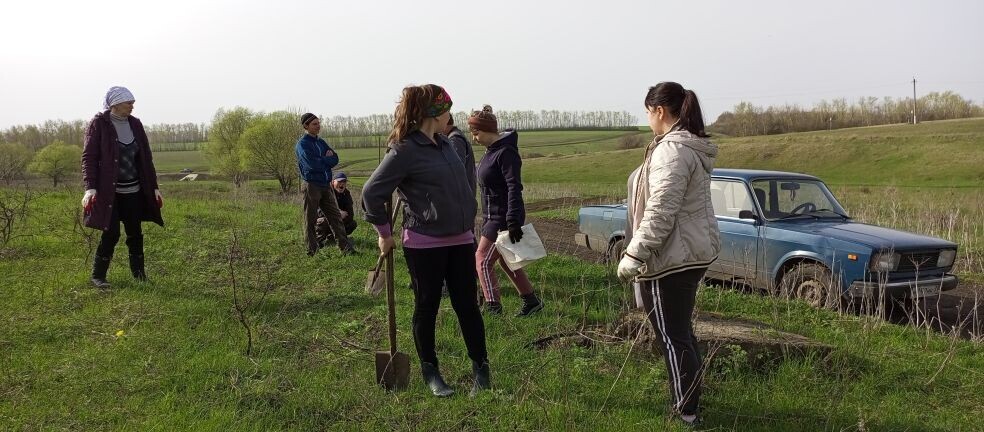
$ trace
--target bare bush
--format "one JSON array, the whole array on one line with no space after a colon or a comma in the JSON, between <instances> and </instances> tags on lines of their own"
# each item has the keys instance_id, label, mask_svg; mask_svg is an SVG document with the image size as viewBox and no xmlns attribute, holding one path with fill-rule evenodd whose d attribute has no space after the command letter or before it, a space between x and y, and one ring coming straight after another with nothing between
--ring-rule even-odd
<instances>
[{"instance_id":1,"label":"bare bush","mask_svg":"<svg viewBox=\"0 0 984 432\"><path fill-rule=\"evenodd\" d=\"M268 295L278 287L276 276L282 257L274 260L252 255L245 249L240 241L239 234L233 229L231 236L227 257L229 277L229 284L232 296L232 305L237 319L243 328L247 339L245 351L245 356L251 356L253 352L254 328L252 316L261 306ZM247 270L240 273L242 276L237 277L237 267Z\"/></svg>"},{"instance_id":2,"label":"bare bush","mask_svg":"<svg viewBox=\"0 0 984 432\"><path fill-rule=\"evenodd\" d=\"M25 188L21 190L0 190L0 252L6 249L11 240L22 235L18 233L21 224L26 221L30 210L30 205L35 196L29 189Z\"/></svg>"},{"instance_id":3,"label":"bare bush","mask_svg":"<svg viewBox=\"0 0 984 432\"><path fill-rule=\"evenodd\" d=\"M643 147L646 143L646 139L644 134L637 134L627 135L623 136L618 139L617 148L622 150L629 149L633 149Z\"/></svg>"}]
</instances>

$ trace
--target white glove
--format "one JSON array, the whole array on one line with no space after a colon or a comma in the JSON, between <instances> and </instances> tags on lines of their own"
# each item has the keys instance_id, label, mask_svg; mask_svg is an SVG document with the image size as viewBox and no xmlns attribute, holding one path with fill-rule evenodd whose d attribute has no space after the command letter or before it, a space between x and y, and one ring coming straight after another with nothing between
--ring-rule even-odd
<instances>
[{"instance_id":1,"label":"white glove","mask_svg":"<svg viewBox=\"0 0 984 432\"><path fill-rule=\"evenodd\" d=\"M161 193L159 189L155 189L154 194L155 192L155 199L157 204L159 208L163 208L163 198Z\"/></svg>"},{"instance_id":2,"label":"white glove","mask_svg":"<svg viewBox=\"0 0 984 432\"><path fill-rule=\"evenodd\" d=\"M89 189L85 191L83 198L81 202L84 208L88 208L90 206L90 202L94 202L96 195L96 189Z\"/></svg>"},{"instance_id":3,"label":"white glove","mask_svg":"<svg viewBox=\"0 0 984 432\"><path fill-rule=\"evenodd\" d=\"M644 263L628 255L624 255L619 263L617 271L617 275L619 279L626 283L631 282L634 278L640 274L640 270Z\"/></svg>"}]
</instances>

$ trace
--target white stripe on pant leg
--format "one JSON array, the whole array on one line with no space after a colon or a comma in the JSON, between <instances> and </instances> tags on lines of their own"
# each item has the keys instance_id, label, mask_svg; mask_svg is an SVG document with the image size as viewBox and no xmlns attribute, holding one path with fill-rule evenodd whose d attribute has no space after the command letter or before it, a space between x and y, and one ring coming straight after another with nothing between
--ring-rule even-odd
<instances>
[{"instance_id":1,"label":"white stripe on pant leg","mask_svg":"<svg viewBox=\"0 0 984 432\"><path fill-rule=\"evenodd\" d=\"M494 270L492 260L493 255L495 251L495 247L493 243L487 251L486 257L483 261L483 270L486 276L486 285L488 296L488 301L495 301L494 296L494 290L492 273Z\"/></svg>"},{"instance_id":2,"label":"white stripe on pant leg","mask_svg":"<svg viewBox=\"0 0 984 432\"><path fill-rule=\"evenodd\" d=\"M487 293L486 297L487 301L496 301L493 297L493 286L491 274L493 270L490 262L495 251L495 247L494 244L485 251L487 252L482 262L483 275L486 282L485 284Z\"/></svg>"},{"instance_id":3,"label":"white stripe on pant leg","mask_svg":"<svg viewBox=\"0 0 984 432\"><path fill-rule=\"evenodd\" d=\"M683 402L682 383L682 378L677 360L675 349L666 331L666 323L659 292L660 288L658 278L654 283L653 297L658 320L660 323L661 328L660 330L663 337L664 343L667 347L667 353L671 356L668 360L670 366L671 380L677 399L675 406L679 409Z\"/></svg>"},{"instance_id":4,"label":"white stripe on pant leg","mask_svg":"<svg viewBox=\"0 0 984 432\"><path fill-rule=\"evenodd\" d=\"M677 410L683 405L683 397L681 380L682 379L677 362L677 357L673 346L666 331L666 326L663 314L661 301L659 297L659 280L654 280L654 287L652 291L652 295L654 303L654 310L657 311L657 319L660 324L659 330L663 339L664 343L667 348L668 362L670 366L671 383L677 399L673 405Z\"/></svg>"}]
</instances>

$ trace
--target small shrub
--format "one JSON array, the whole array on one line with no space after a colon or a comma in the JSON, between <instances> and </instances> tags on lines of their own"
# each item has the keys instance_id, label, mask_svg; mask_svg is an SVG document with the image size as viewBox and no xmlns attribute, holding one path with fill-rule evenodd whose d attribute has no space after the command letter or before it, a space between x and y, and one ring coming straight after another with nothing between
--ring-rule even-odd
<instances>
[{"instance_id":1,"label":"small shrub","mask_svg":"<svg viewBox=\"0 0 984 432\"><path fill-rule=\"evenodd\" d=\"M618 139L617 148L621 150L639 148L645 145L646 141L643 134L635 134L623 136Z\"/></svg>"}]
</instances>

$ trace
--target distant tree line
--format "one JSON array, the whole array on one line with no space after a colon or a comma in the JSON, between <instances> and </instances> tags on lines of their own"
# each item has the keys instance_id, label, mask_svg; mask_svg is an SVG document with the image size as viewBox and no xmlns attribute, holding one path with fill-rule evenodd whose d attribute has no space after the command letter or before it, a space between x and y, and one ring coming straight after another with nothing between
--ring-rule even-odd
<instances>
[{"instance_id":1,"label":"distant tree line","mask_svg":"<svg viewBox=\"0 0 984 432\"><path fill-rule=\"evenodd\" d=\"M528 110L524 111L496 111L500 129L511 128L523 130L582 129L636 129L638 119L625 111L573 111L545 110L537 111ZM393 116L389 114L378 114L366 116L321 116L324 133L328 136L337 137L362 137L388 134L393 124ZM453 114L455 123L462 128L466 127L469 112L461 111Z\"/></svg>"},{"instance_id":2,"label":"distant tree line","mask_svg":"<svg viewBox=\"0 0 984 432\"><path fill-rule=\"evenodd\" d=\"M497 112L500 128L513 128L525 130L575 129L636 129L637 118L627 112L607 111L503 111ZM20 143L35 151L55 141L71 144L81 145L88 121L81 120L66 121L58 119L35 125L16 125L0 131L0 142ZM340 143L344 147L367 147L376 145L375 135L388 135L393 123L393 117L390 113L364 116L322 116L324 135L332 137L350 137L354 138ZM144 125L149 140L156 150L170 150L175 148L165 144L198 143L209 141L209 123L159 123ZM457 125L464 128L469 113L463 111L453 114Z\"/></svg>"},{"instance_id":3,"label":"distant tree line","mask_svg":"<svg viewBox=\"0 0 984 432\"><path fill-rule=\"evenodd\" d=\"M204 123L199 124L193 123L181 123L179 124L152 124L145 127L150 143L155 144L196 143L208 141L208 125Z\"/></svg>"},{"instance_id":4,"label":"distant tree line","mask_svg":"<svg viewBox=\"0 0 984 432\"><path fill-rule=\"evenodd\" d=\"M20 143L35 151L56 141L60 141L67 144L82 145L85 131L89 122L81 120L66 121L60 120L49 120L37 125L16 125L0 131L0 142L13 143ZM144 125L150 144L194 143L207 141L208 129L206 124L183 123L179 124L158 124Z\"/></svg>"},{"instance_id":5,"label":"distant tree line","mask_svg":"<svg viewBox=\"0 0 984 432\"><path fill-rule=\"evenodd\" d=\"M845 99L823 100L811 108L805 109L795 105L760 107L747 102L738 103L731 111L723 112L713 124L708 127L709 132L733 136L765 135L901 123L912 123L912 98L890 98L862 97L852 104ZM941 93L935 91L917 99L917 121L941 120L984 116L984 107L953 92L947 91Z\"/></svg>"}]
</instances>

